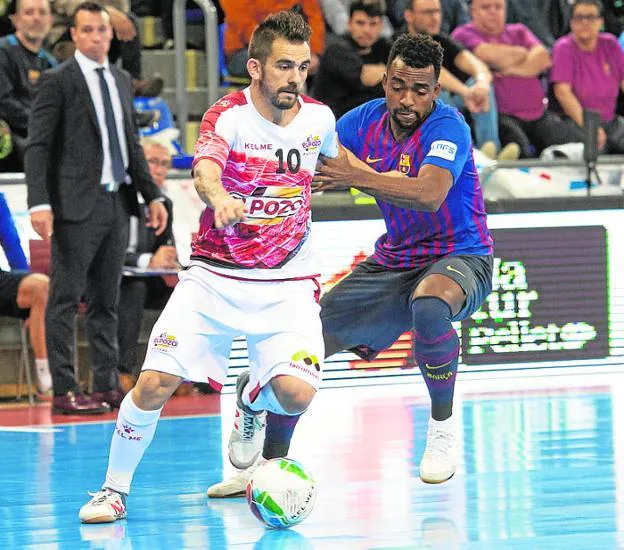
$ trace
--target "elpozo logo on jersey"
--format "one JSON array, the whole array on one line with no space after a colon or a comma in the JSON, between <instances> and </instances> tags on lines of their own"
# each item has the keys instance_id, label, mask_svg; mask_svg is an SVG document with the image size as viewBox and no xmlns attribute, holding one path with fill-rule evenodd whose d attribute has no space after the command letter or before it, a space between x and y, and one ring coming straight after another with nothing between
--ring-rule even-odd
<instances>
[{"instance_id":1,"label":"elpozo logo on jersey","mask_svg":"<svg viewBox=\"0 0 624 550\"><path fill-rule=\"evenodd\" d=\"M309 153L318 150L321 146L322 142L319 135L309 135L302 144L305 153Z\"/></svg>"},{"instance_id":2,"label":"elpozo logo on jersey","mask_svg":"<svg viewBox=\"0 0 624 550\"><path fill-rule=\"evenodd\" d=\"M242 195L238 193L231 193L231 195L243 201L247 209L246 217L247 219L246 223L252 225L271 225L280 223L284 219L293 216L304 206L305 202L303 196L303 188L299 186L294 187L257 187L251 195Z\"/></svg>"},{"instance_id":3,"label":"elpozo logo on jersey","mask_svg":"<svg viewBox=\"0 0 624 550\"><path fill-rule=\"evenodd\" d=\"M175 335L163 331L160 335L156 336L153 340L153 345L156 350L161 351L165 353L174 348L178 346L178 342Z\"/></svg>"},{"instance_id":4,"label":"elpozo logo on jersey","mask_svg":"<svg viewBox=\"0 0 624 550\"><path fill-rule=\"evenodd\" d=\"M457 151L457 145L449 141L445 140L437 140L432 143L431 147L427 156L436 156L450 161L454 161L456 157Z\"/></svg>"}]
</instances>

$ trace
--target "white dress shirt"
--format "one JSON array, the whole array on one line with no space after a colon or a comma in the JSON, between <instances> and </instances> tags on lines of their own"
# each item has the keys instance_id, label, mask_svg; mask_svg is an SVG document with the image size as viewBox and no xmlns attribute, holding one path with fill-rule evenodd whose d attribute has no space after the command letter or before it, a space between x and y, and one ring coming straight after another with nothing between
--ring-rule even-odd
<instances>
[{"instance_id":1,"label":"white dress shirt","mask_svg":"<svg viewBox=\"0 0 624 550\"><path fill-rule=\"evenodd\" d=\"M128 168L129 158L125 133L123 111L119 93L115 79L110 69L108 59L101 65L87 57L76 49L75 56L76 60L85 78L95 109L102 140L103 154L103 161L101 183L106 184L113 182L112 164L110 151L108 129L106 123L105 113L99 79L96 69L104 67L104 77L108 87L111 99L122 156L125 168Z\"/></svg>"}]
</instances>

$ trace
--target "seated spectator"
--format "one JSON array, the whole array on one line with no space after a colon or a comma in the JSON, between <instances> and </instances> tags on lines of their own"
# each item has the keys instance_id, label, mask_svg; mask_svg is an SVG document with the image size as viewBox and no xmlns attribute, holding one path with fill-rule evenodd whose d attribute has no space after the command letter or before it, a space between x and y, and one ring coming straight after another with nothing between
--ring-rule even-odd
<instances>
[{"instance_id":1,"label":"seated spectator","mask_svg":"<svg viewBox=\"0 0 624 550\"><path fill-rule=\"evenodd\" d=\"M370 100L384 96L382 82L391 45L384 39L380 37L385 4L382 0L354 0L351 4L348 31L340 40L328 45L325 52L322 56L313 94L316 98L327 104L338 118L348 111Z\"/></svg>"},{"instance_id":2,"label":"seated spectator","mask_svg":"<svg viewBox=\"0 0 624 550\"><path fill-rule=\"evenodd\" d=\"M14 4L14 0L0 0L0 37L6 36L10 34L14 33L15 30L11 21L10 16L12 12L12 4Z\"/></svg>"},{"instance_id":3,"label":"seated spectator","mask_svg":"<svg viewBox=\"0 0 624 550\"><path fill-rule=\"evenodd\" d=\"M333 33L338 36L342 36L348 32L348 25L350 17L350 8L351 0L320 0L320 4L325 21ZM386 14L382 18L383 23L382 27L381 36L389 40L391 39L394 33L394 29L392 24ZM326 46L328 45L329 37L328 35L326 41Z\"/></svg>"},{"instance_id":4,"label":"seated spectator","mask_svg":"<svg viewBox=\"0 0 624 550\"><path fill-rule=\"evenodd\" d=\"M455 28L470 22L470 16L466 0L441 0L442 16L442 21L440 33L444 35L450 35ZM403 27L405 10L409 9L411 4L411 0L388 0L388 13L391 22L397 30Z\"/></svg>"},{"instance_id":5,"label":"seated spectator","mask_svg":"<svg viewBox=\"0 0 624 550\"><path fill-rule=\"evenodd\" d=\"M162 276L132 276L124 275L121 282L118 316L119 367L121 387L127 392L133 385L137 374L137 347L144 309L163 309L173 289L173 281L166 282ZM140 218L132 216L130 220L130 228L129 241L125 261L126 267L158 270L163 269L180 269L172 228L173 218L171 201L166 197L165 202L169 215L167 229L158 237L152 228L146 226L147 207L142 209ZM160 143L144 138L142 142L144 152L153 181L159 188L163 189L171 162L171 155L166 147Z\"/></svg>"},{"instance_id":6,"label":"seated spectator","mask_svg":"<svg viewBox=\"0 0 624 550\"><path fill-rule=\"evenodd\" d=\"M601 1L597 0L576 0L572 6L571 33L557 41L553 50L553 66L551 72L551 79L554 85L554 93L575 132L583 126L583 109L599 111L603 125L598 131L598 148L608 153L624 154L624 118L616 115L616 106L619 92L624 86L624 54L617 40L613 35L599 32L603 25Z\"/></svg>"},{"instance_id":7,"label":"seated spectator","mask_svg":"<svg viewBox=\"0 0 624 550\"><path fill-rule=\"evenodd\" d=\"M18 0L15 13L12 17L16 30L15 34L0 39L0 120L4 121L9 128L12 151L8 156L0 161L0 171L23 172L23 163L29 115L36 84L42 72L56 65L56 60L42 48L43 42L51 27L52 21L49 0Z\"/></svg>"},{"instance_id":8,"label":"seated spectator","mask_svg":"<svg viewBox=\"0 0 624 550\"><path fill-rule=\"evenodd\" d=\"M520 147L522 157L531 156L533 146L537 155L548 146L572 142L583 141L583 135L573 134L557 115L547 109L547 101L540 77L551 65L550 53L528 28L522 24L505 24L505 0L471 0L472 22L457 28L451 36L463 44L489 66L494 76L494 88L499 114L499 134L502 145L515 141Z\"/></svg>"},{"instance_id":9,"label":"seated spectator","mask_svg":"<svg viewBox=\"0 0 624 550\"><path fill-rule=\"evenodd\" d=\"M28 325L31 343L35 358L35 384L39 395L51 395L52 381L49 367L45 337L45 312L48 298L49 280L45 275L28 273L28 266L12 216L5 199L4 194L0 193L0 243L6 256L12 271L8 272L0 269L0 315L28 320Z\"/></svg>"},{"instance_id":10,"label":"seated spectator","mask_svg":"<svg viewBox=\"0 0 624 550\"><path fill-rule=\"evenodd\" d=\"M130 74L132 78L136 96L155 97L159 95L164 85L163 79L156 74L146 79L142 79L142 46L138 30L138 23L135 16L129 11L129 0L102 0L98 2L105 7L109 15L114 34L108 56L111 63L121 59L122 67ZM71 39L70 28L74 11L85 0L54 0L52 6L54 21L48 40L51 45L53 54L61 61L67 60L74 54L75 46Z\"/></svg>"},{"instance_id":11,"label":"seated spectator","mask_svg":"<svg viewBox=\"0 0 624 550\"><path fill-rule=\"evenodd\" d=\"M605 0L603 4L604 31L613 34L618 37L624 32L624 1L620 0Z\"/></svg>"},{"instance_id":12,"label":"seated spectator","mask_svg":"<svg viewBox=\"0 0 624 550\"><path fill-rule=\"evenodd\" d=\"M441 100L460 109L468 109L477 147L481 148L489 157L495 157L501 149L498 126L498 116L491 74L488 66L460 44L441 31L443 21L440 0L412 0L405 11L406 30L411 34L422 33L429 34L443 46L444 56L439 81L442 89ZM505 150L500 152L501 158L506 160L517 159L519 154L519 145L509 143Z\"/></svg>"},{"instance_id":13,"label":"seated spectator","mask_svg":"<svg viewBox=\"0 0 624 550\"><path fill-rule=\"evenodd\" d=\"M312 75L318 70L320 59L325 46L325 24L318 0L256 0L252 3L245 0L220 0L225 16L224 50L227 60L229 74L236 77L248 77L246 66L248 57L247 50L251 35L256 26L266 18L269 14L284 10L296 10L304 16L313 31L310 41L311 54L311 62L308 73Z\"/></svg>"},{"instance_id":14,"label":"seated spectator","mask_svg":"<svg viewBox=\"0 0 624 550\"><path fill-rule=\"evenodd\" d=\"M549 50L553 47L555 41L567 32L569 25L570 9L568 0L508 0L506 23L521 23L528 27Z\"/></svg>"}]
</instances>

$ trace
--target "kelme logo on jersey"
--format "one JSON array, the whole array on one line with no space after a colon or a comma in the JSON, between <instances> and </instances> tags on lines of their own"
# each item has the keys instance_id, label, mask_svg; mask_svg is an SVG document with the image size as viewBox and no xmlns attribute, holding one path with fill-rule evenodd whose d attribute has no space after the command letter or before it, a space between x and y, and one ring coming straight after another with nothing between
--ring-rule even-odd
<instances>
[{"instance_id":1,"label":"kelme logo on jersey","mask_svg":"<svg viewBox=\"0 0 624 550\"><path fill-rule=\"evenodd\" d=\"M401 173L405 174L409 174L409 173L411 169L411 164L409 155L405 153L402 153L400 158L399 165L399 169Z\"/></svg>"},{"instance_id":2,"label":"kelme logo on jersey","mask_svg":"<svg viewBox=\"0 0 624 550\"><path fill-rule=\"evenodd\" d=\"M178 346L178 342L175 335L164 332L157 336L153 340L154 348L160 351L168 352L169 350Z\"/></svg>"},{"instance_id":3,"label":"kelme logo on jersey","mask_svg":"<svg viewBox=\"0 0 624 550\"><path fill-rule=\"evenodd\" d=\"M310 152L315 151L320 148L322 143L319 135L309 135L306 139L302 144L302 146L305 152Z\"/></svg>"},{"instance_id":4,"label":"kelme logo on jersey","mask_svg":"<svg viewBox=\"0 0 624 550\"><path fill-rule=\"evenodd\" d=\"M456 157L457 149L457 145L449 141L445 140L437 140L432 143L430 150L427 156L436 156L450 161L454 161Z\"/></svg>"},{"instance_id":5,"label":"kelme logo on jersey","mask_svg":"<svg viewBox=\"0 0 624 550\"><path fill-rule=\"evenodd\" d=\"M242 200L247 208L247 219L246 223L250 225L271 225L280 223L284 219L293 216L304 206L305 202L303 196L303 188L298 186L289 188L281 187L259 187L254 190L252 194L248 196L237 193L232 193L233 196Z\"/></svg>"}]
</instances>

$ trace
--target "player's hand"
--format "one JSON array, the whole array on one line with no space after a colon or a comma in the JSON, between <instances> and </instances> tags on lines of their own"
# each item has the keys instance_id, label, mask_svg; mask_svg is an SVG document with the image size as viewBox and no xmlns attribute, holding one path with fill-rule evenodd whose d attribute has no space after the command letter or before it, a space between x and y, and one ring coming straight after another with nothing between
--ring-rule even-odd
<instances>
[{"instance_id":1,"label":"player's hand","mask_svg":"<svg viewBox=\"0 0 624 550\"><path fill-rule=\"evenodd\" d=\"M157 269L175 269L179 268L177 253L176 248L170 245L164 245L159 247L153 255L149 263L149 267Z\"/></svg>"},{"instance_id":2,"label":"player's hand","mask_svg":"<svg viewBox=\"0 0 624 550\"><path fill-rule=\"evenodd\" d=\"M168 212L162 201L154 200L150 202L148 207L149 211L148 218L145 225L154 229L156 236L161 234L166 230L168 219Z\"/></svg>"},{"instance_id":3,"label":"player's hand","mask_svg":"<svg viewBox=\"0 0 624 550\"><path fill-rule=\"evenodd\" d=\"M312 192L317 192L325 190L332 190L345 189L351 187L357 178L357 169L353 164L350 159L346 149L340 144L338 157L332 158L320 155L316 166L316 173L312 181Z\"/></svg>"},{"instance_id":4,"label":"player's hand","mask_svg":"<svg viewBox=\"0 0 624 550\"><path fill-rule=\"evenodd\" d=\"M49 209L36 211L31 213L31 224L36 233L45 241L49 241L52 235L53 229L53 215L51 209Z\"/></svg>"},{"instance_id":5,"label":"player's hand","mask_svg":"<svg viewBox=\"0 0 624 550\"><path fill-rule=\"evenodd\" d=\"M242 200L235 198L228 194L214 204L214 224L217 229L220 229L231 226L239 222L246 220L246 209Z\"/></svg>"}]
</instances>

